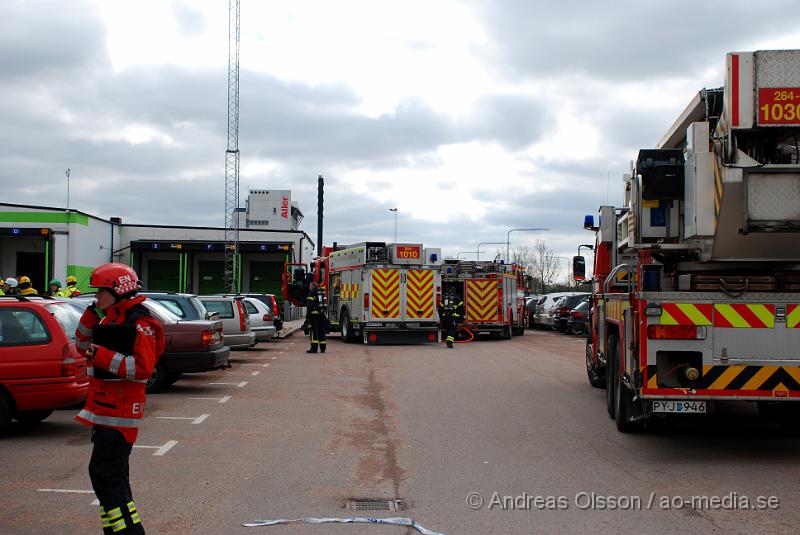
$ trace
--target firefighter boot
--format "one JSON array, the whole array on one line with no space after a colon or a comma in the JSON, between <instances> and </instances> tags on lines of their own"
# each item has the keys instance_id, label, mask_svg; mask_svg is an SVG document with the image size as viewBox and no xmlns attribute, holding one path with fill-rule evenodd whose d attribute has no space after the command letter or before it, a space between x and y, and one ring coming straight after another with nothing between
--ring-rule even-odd
<instances>
[{"instance_id":1,"label":"firefighter boot","mask_svg":"<svg viewBox=\"0 0 800 535\"><path fill-rule=\"evenodd\" d=\"M326 351L326 344L322 343L319 347L321 353L325 353Z\"/></svg>"},{"instance_id":2,"label":"firefighter boot","mask_svg":"<svg viewBox=\"0 0 800 535\"><path fill-rule=\"evenodd\" d=\"M318 345L319 344L313 343L312 342L310 349L307 350L306 353L313 354L317 353Z\"/></svg>"}]
</instances>

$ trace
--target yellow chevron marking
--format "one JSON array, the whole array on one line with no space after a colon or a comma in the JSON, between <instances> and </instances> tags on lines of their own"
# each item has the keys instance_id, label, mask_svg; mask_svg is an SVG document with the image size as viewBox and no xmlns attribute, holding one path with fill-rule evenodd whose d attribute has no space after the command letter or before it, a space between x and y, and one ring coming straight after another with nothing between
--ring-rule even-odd
<instances>
[{"instance_id":1,"label":"yellow chevron marking","mask_svg":"<svg viewBox=\"0 0 800 535\"><path fill-rule=\"evenodd\" d=\"M799 383L800 383L800 369L796 366L784 366L783 369Z\"/></svg>"},{"instance_id":2,"label":"yellow chevron marking","mask_svg":"<svg viewBox=\"0 0 800 535\"><path fill-rule=\"evenodd\" d=\"M654 376L648 377L647 387L653 389L657 388L658 387L657 382L657 375L652 375Z\"/></svg>"},{"instance_id":3,"label":"yellow chevron marking","mask_svg":"<svg viewBox=\"0 0 800 535\"><path fill-rule=\"evenodd\" d=\"M715 304L715 311L723 315L728 322L734 327L739 328L746 328L750 325L728 304Z\"/></svg>"},{"instance_id":4,"label":"yellow chevron marking","mask_svg":"<svg viewBox=\"0 0 800 535\"><path fill-rule=\"evenodd\" d=\"M662 308L662 314L661 312L659 323L662 325L677 325L678 323L667 311Z\"/></svg>"},{"instance_id":5,"label":"yellow chevron marking","mask_svg":"<svg viewBox=\"0 0 800 535\"><path fill-rule=\"evenodd\" d=\"M744 366L729 366L717 380L712 384L707 388L711 390L720 389L724 389L744 368Z\"/></svg>"},{"instance_id":6,"label":"yellow chevron marking","mask_svg":"<svg viewBox=\"0 0 800 535\"><path fill-rule=\"evenodd\" d=\"M680 303L675 305L682 312L692 321L694 325L703 326L708 326L712 324L711 320L705 317L693 304L687 303Z\"/></svg>"},{"instance_id":7,"label":"yellow chevron marking","mask_svg":"<svg viewBox=\"0 0 800 535\"><path fill-rule=\"evenodd\" d=\"M780 368L777 366L764 366L748 381L742 386L741 390L756 390L773 374Z\"/></svg>"},{"instance_id":8,"label":"yellow chevron marking","mask_svg":"<svg viewBox=\"0 0 800 535\"><path fill-rule=\"evenodd\" d=\"M775 318L773 313L763 304L749 304L748 307L768 328L775 328Z\"/></svg>"},{"instance_id":9,"label":"yellow chevron marking","mask_svg":"<svg viewBox=\"0 0 800 535\"><path fill-rule=\"evenodd\" d=\"M797 305L791 312L787 314L786 323L787 328L796 328L800 322L800 305Z\"/></svg>"}]
</instances>

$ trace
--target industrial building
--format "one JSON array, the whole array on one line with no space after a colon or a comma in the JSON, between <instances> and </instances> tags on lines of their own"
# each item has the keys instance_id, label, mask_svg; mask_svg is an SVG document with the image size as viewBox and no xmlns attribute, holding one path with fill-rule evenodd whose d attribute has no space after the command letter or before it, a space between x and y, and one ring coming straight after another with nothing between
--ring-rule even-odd
<instances>
[{"instance_id":1,"label":"industrial building","mask_svg":"<svg viewBox=\"0 0 800 535\"><path fill-rule=\"evenodd\" d=\"M45 291L48 281L53 278L64 280L67 275L76 275L81 290L88 290L89 276L94 266L111 261L127 263L137 271L145 289L209 294L224 292L224 228L134 224L125 223L119 218L104 219L81 211L50 207L0 203L0 277L29 275L36 290ZM278 225L251 225L240 230L239 253L241 257L238 284L240 291L273 293L280 296L281 277L285 261L308 262L313 257L314 243L306 233L293 227L292 220L302 220L302 214L287 196L288 211L285 228L271 228ZM274 208L278 219L283 219L280 211L286 191L276 191L280 204Z\"/></svg>"}]
</instances>

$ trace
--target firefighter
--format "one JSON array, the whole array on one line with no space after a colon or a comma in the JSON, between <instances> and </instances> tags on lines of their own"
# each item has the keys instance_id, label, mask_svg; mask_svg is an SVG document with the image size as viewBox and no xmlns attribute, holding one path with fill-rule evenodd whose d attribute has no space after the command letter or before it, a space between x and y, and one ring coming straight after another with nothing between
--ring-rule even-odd
<instances>
[{"instance_id":1,"label":"firefighter","mask_svg":"<svg viewBox=\"0 0 800 535\"><path fill-rule=\"evenodd\" d=\"M0 278L0 296L4 296L6 295L5 291L9 288L4 279Z\"/></svg>"},{"instance_id":2,"label":"firefighter","mask_svg":"<svg viewBox=\"0 0 800 535\"><path fill-rule=\"evenodd\" d=\"M68 275L66 281L67 287L63 291L64 297L78 297L81 293L77 288L77 278L73 275Z\"/></svg>"},{"instance_id":3,"label":"firefighter","mask_svg":"<svg viewBox=\"0 0 800 535\"><path fill-rule=\"evenodd\" d=\"M91 273L90 286L97 288L96 299L83 313L76 333L78 350L86 355L90 380L84 409L77 415L76 420L92 428L91 439L94 445L89 466L89 473L93 488L100 503L100 516L104 534L145 534L133 500L129 478L129 456L138 434L138 424L143 415L146 397L145 392L146 384L165 346L162 326L141 303L147 298L135 295L141 285L134 270L124 264L108 263L98 267Z\"/></svg>"},{"instance_id":4,"label":"firefighter","mask_svg":"<svg viewBox=\"0 0 800 535\"><path fill-rule=\"evenodd\" d=\"M58 279L53 279L50 281L48 295L52 297L64 297L65 295L62 289L62 282Z\"/></svg>"},{"instance_id":5,"label":"firefighter","mask_svg":"<svg viewBox=\"0 0 800 535\"><path fill-rule=\"evenodd\" d=\"M447 335L445 340L448 348L453 348L457 330L457 325L463 322L464 316L464 305L463 301L455 292L452 288L449 288L437 307L442 327Z\"/></svg>"},{"instance_id":6,"label":"firefighter","mask_svg":"<svg viewBox=\"0 0 800 535\"><path fill-rule=\"evenodd\" d=\"M310 342L311 346L307 353L317 353L318 348L321 353L325 353L326 347L327 318L325 315L325 310L322 291L318 288L318 283L311 281L309 288L309 294L306 301L307 313L305 322L310 336Z\"/></svg>"},{"instance_id":7,"label":"firefighter","mask_svg":"<svg viewBox=\"0 0 800 535\"><path fill-rule=\"evenodd\" d=\"M38 292L32 286L31 279L27 276L21 276L19 279L19 294L24 296L31 295L38 295Z\"/></svg>"},{"instance_id":8,"label":"firefighter","mask_svg":"<svg viewBox=\"0 0 800 535\"><path fill-rule=\"evenodd\" d=\"M8 277L10 278L5 279L4 283L2 287L5 295L17 295L18 291L18 280L12 277Z\"/></svg>"}]
</instances>

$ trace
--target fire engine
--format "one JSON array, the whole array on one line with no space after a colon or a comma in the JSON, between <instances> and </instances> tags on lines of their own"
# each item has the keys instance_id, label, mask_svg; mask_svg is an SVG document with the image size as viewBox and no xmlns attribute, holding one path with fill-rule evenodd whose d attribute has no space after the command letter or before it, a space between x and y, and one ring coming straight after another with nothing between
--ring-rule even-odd
<instances>
[{"instance_id":1,"label":"fire engine","mask_svg":"<svg viewBox=\"0 0 800 535\"><path fill-rule=\"evenodd\" d=\"M505 339L524 334L524 312L525 278L521 266L490 262L451 260L446 260L441 268L443 292L445 295L451 289L464 300L466 316L464 324L473 334L487 334Z\"/></svg>"},{"instance_id":2,"label":"fire engine","mask_svg":"<svg viewBox=\"0 0 800 535\"><path fill-rule=\"evenodd\" d=\"M439 331L436 305L441 296L441 276L439 270L441 249L425 249L422 244L387 244L383 242L365 242L356 245L327 247L323 249L323 256L314 260L311 267L312 275L307 275L300 264L288 264L284 273L283 291L285 298L299 306L304 306L310 280L316 281L324 294L331 331L339 331L346 342L362 341L366 344L391 343L439 343Z\"/></svg>"},{"instance_id":3,"label":"fire engine","mask_svg":"<svg viewBox=\"0 0 800 535\"><path fill-rule=\"evenodd\" d=\"M601 206L598 222L588 215L583 225L596 233L590 331L586 351L586 364L590 385L607 390L606 407L620 432L635 430L651 418L669 413L710 413L715 405L729 400L756 401L762 415L796 427L800 393L800 91L800 50L728 53L724 88L700 90L654 148L640 150L631 174L624 176L624 206ZM576 279L586 271L583 256L572 260Z\"/></svg>"}]
</instances>

